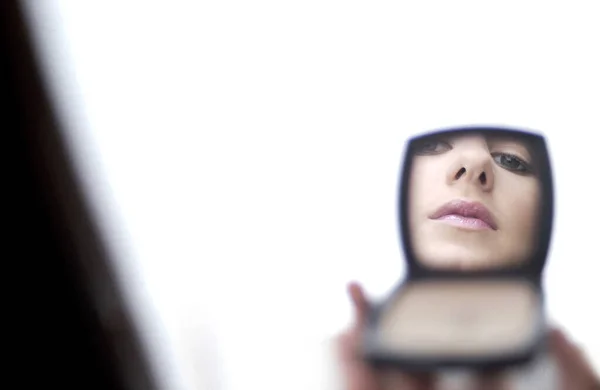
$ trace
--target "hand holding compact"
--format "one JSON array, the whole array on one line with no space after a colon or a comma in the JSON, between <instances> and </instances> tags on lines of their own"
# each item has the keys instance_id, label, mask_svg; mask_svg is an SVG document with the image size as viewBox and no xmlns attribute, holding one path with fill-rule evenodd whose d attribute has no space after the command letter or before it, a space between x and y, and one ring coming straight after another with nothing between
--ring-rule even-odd
<instances>
[{"instance_id":1,"label":"hand holding compact","mask_svg":"<svg viewBox=\"0 0 600 390\"><path fill-rule=\"evenodd\" d=\"M367 300L360 285L352 283L347 287L354 309L354 321L351 327L337 338L337 346L339 361L341 365L344 384L344 390L433 390L439 388L438 379L434 373L411 373L392 367L374 367L362 358L361 334L364 330L371 304ZM496 373L477 375L476 384L478 388L489 390L506 389L504 379Z\"/></svg>"},{"instance_id":2,"label":"hand holding compact","mask_svg":"<svg viewBox=\"0 0 600 390\"><path fill-rule=\"evenodd\" d=\"M553 200L551 166L544 138L537 134L516 129L485 127L464 127L431 132L410 140L407 146L400 183L398 218L407 272L389 297L369 308L363 334L364 357L375 366L391 366L412 372L429 372L442 368L462 368L482 370L495 370L528 362L544 349L546 332L545 306L541 278L549 245L553 213Z\"/></svg>"},{"instance_id":3,"label":"hand holding compact","mask_svg":"<svg viewBox=\"0 0 600 390\"><path fill-rule=\"evenodd\" d=\"M344 390L419 390L434 389L433 377L426 375L416 375L393 369L380 369L373 366L363 359L362 354L361 337L366 325L370 304L365 297L361 286L352 282L347 288L353 305L354 313L354 321L350 329L339 336L337 340L337 348L342 370L342 374L345 384Z\"/></svg>"}]
</instances>

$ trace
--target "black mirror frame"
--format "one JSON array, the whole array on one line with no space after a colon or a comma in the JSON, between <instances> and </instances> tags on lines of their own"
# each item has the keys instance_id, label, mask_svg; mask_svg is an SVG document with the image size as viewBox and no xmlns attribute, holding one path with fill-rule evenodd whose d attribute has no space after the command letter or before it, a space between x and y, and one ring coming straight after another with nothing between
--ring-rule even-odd
<instances>
[{"instance_id":1,"label":"black mirror frame","mask_svg":"<svg viewBox=\"0 0 600 390\"><path fill-rule=\"evenodd\" d=\"M405 145L404 157L399 181L397 211L400 243L407 266L407 279L440 278L483 278L487 277L496 278L508 278L523 277L539 285L541 281L550 246L554 215L554 187L551 162L545 138L537 132L520 128L489 126L461 126L434 130L412 138ZM407 213L408 201L407 193L412 162L411 146L417 141L435 134L452 133L468 133L471 132L493 132L498 134L515 135L526 138L532 143L541 162L538 173L542 183L542 192L543 196L541 209L540 230L538 245L532 260L525 265L490 270L474 271L432 270L421 265L415 260L410 238Z\"/></svg>"}]
</instances>

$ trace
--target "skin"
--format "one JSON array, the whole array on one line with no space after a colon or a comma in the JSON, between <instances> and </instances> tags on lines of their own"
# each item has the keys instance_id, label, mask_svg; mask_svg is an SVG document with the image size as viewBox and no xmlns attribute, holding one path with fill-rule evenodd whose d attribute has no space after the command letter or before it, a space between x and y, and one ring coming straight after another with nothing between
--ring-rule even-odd
<instances>
[{"instance_id":1,"label":"skin","mask_svg":"<svg viewBox=\"0 0 600 390\"><path fill-rule=\"evenodd\" d=\"M464 270L488 268L523 263L530 257L535 247L541 192L541 183L535 172L535 165L526 144L520 139L493 139L478 133L431 140L421 144L415 149L409 187L409 223L414 252L417 259L427 266L434 268L448 268ZM480 202L490 211L498 229L475 230L456 226L448 221L431 219L433 213L448 202L456 199Z\"/></svg>"},{"instance_id":2,"label":"skin","mask_svg":"<svg viewBox=\"0 0 600 390\"><path fill-rule=\"evenodd\" d=\"M353 282L348 285L348 292L353 304L355 317L352 325L347 331L340 334L336 340L338 360L341 367L345 390L434 390L438 387L437 378L432 374L414 375L396 370L380 371L372 367L360 358L359 335L364 331L367 315L370 308L370 304L365 297L362 287L358 284ZM587 360L582 350L569 340L565 333L557 329L551 329L549 336L550 352L556 361L558 369L559 381L556 385L556 390L600 390L600 380ZM498 372L480 374L475 383L475 389L498 390L512 390L503 373Z\"/></svg>"}]
</instances>

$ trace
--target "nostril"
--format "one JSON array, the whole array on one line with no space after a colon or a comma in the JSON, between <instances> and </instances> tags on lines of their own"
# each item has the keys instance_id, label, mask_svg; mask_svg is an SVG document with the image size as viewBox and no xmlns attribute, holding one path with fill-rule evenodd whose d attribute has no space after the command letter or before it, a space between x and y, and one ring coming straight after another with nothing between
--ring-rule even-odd
<instances>
[{"instance_id":1,"label":"nostril","mask_svg":"<svg viewBox=\"0 0 600 390\"><path fill-rule=\"evenodd\" d=\"M462 168L457 172L455 176L455 180L458 180L466 171L466 169L464 167Z\"/></svg>"},{"instance_id":2,"label":"nostril","mask_svg":"<svg viewBox=\"0 0 600 390\"><path fill-rule=\"evenodd\" d=\"M485 172L482 172L479 177L479 179L481 183L481 184L485 185L487 181L487 178Z\"/></svg>"}]
</instances>

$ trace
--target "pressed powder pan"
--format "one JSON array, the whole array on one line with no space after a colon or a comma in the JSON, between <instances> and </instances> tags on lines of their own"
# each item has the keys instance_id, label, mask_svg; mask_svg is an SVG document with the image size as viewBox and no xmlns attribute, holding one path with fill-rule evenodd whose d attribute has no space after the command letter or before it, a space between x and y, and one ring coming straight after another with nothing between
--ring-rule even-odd
<instances>
[{"instance_id":1,"label":"pressed powder pan","mask_svg":"<svg viewBox=\"0 0 600 390\"><path fill-rule=\"evenodd\" d=\"M526 283L511 281L474 281L470 282L450 281L408 283L400 294L394 297L380 319L379 330L383 344L389 347L389 351L403 350L412 355L421 357L452 356L475 357L491 350L506 353L517 351L533 339L539 330L540 314L538 310L540 306L539 297L536 291Z\"/></svg>"}]
</instances>

